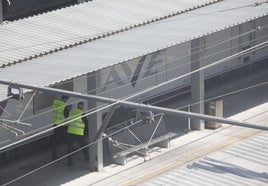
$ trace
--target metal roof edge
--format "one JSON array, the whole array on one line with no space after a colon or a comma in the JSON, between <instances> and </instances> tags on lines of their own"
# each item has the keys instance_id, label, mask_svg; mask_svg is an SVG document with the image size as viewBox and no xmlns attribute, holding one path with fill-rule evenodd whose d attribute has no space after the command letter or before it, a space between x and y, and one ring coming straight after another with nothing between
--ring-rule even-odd
<instances>
[{"instance_id":1,"label":"metal roof edge","mask_svg":"<svg viewBox=\"0 0 268 186\"><path fill-rule=\"evenodd\" d=\"M228 29L234 26L240 25L240 24L254 20L260 18L267 16L268 16L268 12L265 14L264 14L254 17L250 19L245 19L245 20L238 23L227 26L221 29L219 29L206 33L200 34L199 36L193 37L183 41L177 42L168 46L162 47L163 48L158 48L152 51L144 53L122 61L120 61L117 63L112 64L101 68L93 71L89 71L89 72L77 75L66 79L57 81L57 82L46 85L44 86L52 86L56 85L65 81L69 81L73 79L81 76L86 75L90 73L96 72L100 70L102 70L109 67L120 64L126 62L130 60L133 60L141 57L145 55L151 54L158 51L168 48L173 47L180 44L188 42L194 39L200 38L204 36L206 36L210 34L218 32L223 30Z\"/></svg>"},{"instance_id":2,"label":"metal roof edge","mask_svg":"<svg viewBox=\"0 0 268 186\"><path fill-rule=\"evenodd\" d=\"M111 31L106 33L101 33L98 35L93 36L83 40L77 41L77 42L66 45L46 51L41 53L37 53L32 56L29 56L22 59L17 60L4 64L1 65L0 68L3 68L18 64L19 63L25 62L32 59L42 57L42 56L51 54L77 46L100 39L123 32L136 28L143 26L145 26L155 22L167 19L178 15L184 13L206 6L223 1L225 0L212 0L212 1L202 4L199 5L195 7L188 8L184 10L180 10L176 12L170 13L167 15L162 15L164 16L154 18L150 20L144 21L143 23L139 23L132 25L127 26L118 30ZM59 9L53 11L58 11L62 9L69 8L67 7ZM40 15L45 14L50 12L45 12L47 13L38 14ZM75 4L77 5L71 5L73 6L77 6L80 4ZM36 15L35 15L31 17L38 16ZM23 18L25 19L29 18L28 16L27 18ZM84 3L88 3L89 2L84 2ZM84 4L83 3L79 3L82 4Z\"/></svg>"}]
</instances>

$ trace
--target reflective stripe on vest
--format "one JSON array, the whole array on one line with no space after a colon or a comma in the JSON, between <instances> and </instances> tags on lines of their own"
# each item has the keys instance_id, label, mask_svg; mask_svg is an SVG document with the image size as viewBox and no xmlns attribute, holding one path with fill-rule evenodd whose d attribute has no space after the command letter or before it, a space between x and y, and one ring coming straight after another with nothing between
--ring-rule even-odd
<instances>
[{"instance_id":1,"label":"reflective stripe on vest","mask_svg":"<svg viewBox=\"0 0 268 186\"><path fill-rule=\"evenodd\" d=\"M66 103L58 99L55 99L53 103L53 123L57 125L64 123L65 120L63 119L65 119L64 114L64 110L66 106Z\"/></svg>"},{"instance_id":2,"label":"reflective stripe on vest","mask_svg":"<svg viewBox=\"0 0 268 186\"><path fill-rule=\"evenodd\" d=\"M69 123L68 127L67 132L71 134L79 135L83 136L84 135L84 131L85 125L82 119L82 113L83 113L81 109L75 108L77 109L72 110L70 114L70 119L73 119L79 117L79 118Z\"/></svg>"}]
</instances>

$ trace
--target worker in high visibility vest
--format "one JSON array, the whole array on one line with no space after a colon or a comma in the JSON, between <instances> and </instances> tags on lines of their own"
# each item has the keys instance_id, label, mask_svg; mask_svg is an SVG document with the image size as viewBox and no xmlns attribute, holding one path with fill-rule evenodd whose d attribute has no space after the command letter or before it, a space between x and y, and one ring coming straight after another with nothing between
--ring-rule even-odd
<instances>
[{"instance_id":1,"label":"worker in high visibility vest","mask_svg":"<svg viewBox=\"0 0 268 186\"><path fill-rule=\"evenodd\" d=\"M80 147L80 148L85 147L87 144L84 137L86 134L86 130L88 123L88 121L86 117L83 117L83 112L84 104L83 102L79 102L77 105L77 108L76 108L70 112L70 120L76 119L73 121L72 121L68 124L67 135L67 139L68 144L67 151L68 154L74 151L74 143L77 141ZM82 149L86 162L87 161L89 160L89 155L88 148L83 148L85 149ZM72 157L72 155L71 155L67 157L67 166L69 166L73 164Z\"/></svg>"},{"instance_id":2,"label":"worker in high visibility vest","mask_svg":"<svg viewBox=\"0 0 268 186\"><path fill-rule=\"evenodd\" d=\"M63 125L62 126L55 128L52 137L52 160L58 159L57 154L57 149L59 142L64 141L64 139L66 136L67 126L62 124L67 121L66 118L68 118L69 114L69 112L71 109L71 105L66 106L68 105L66 103L69 97L63 95L61 98L62 99L55 99L53 102L53 123L54 123L53 127L55 127L59 125Z\"/></svg>"}]
</instances>

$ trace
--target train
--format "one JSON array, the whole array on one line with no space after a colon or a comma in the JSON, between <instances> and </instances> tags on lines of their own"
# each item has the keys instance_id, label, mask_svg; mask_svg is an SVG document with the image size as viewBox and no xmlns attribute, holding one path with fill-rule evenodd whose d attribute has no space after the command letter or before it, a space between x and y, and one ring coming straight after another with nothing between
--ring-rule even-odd
<instances>
[{"instance_id":1,"label":"train","mask_svg":"<svg viewBox=\"0 0 268 186\"><path fill-rule=\"evenodd\" d=\"M191 72L191 49L197 46L192 46L191 40L179 44L155 51L133 59L106 67L100 69L96 71L76 77L51 85L51 87L63 89L78 92L86 92L96 94L104 97L119 98L117 99L127 98L131 101L152 104L156 104L177 96L190 93L191 87L191 76L184 76L184 74ZM267 27L268 15L246 22L197 38L199 41L199 58L201 66L205 67L233 55L235 56L231 59L227 61L203 70L206 90L229 80L233 82L236 78L243 77L250 73L254 73L259 69L268 68L267 55L267 48L261 48L243 53L238 56L235 55L267 41L268 31ZM1 146L14 142L36 133L43 131L52 127L52 100L60 95L53 95L40 92L35 94L31 91L24 93L24 99L20 100L10 99L0 102L5 111L0 113L2 119L17 120L23 111L23 122L32 124L32 126L16 125L17 128L25 132L25 134L14 137L9 141L2 140ZM126 108L119 108L115 112L109 126L113 126L117 123L132 117L132 112ZM41 142L49 146L48 138L53 131L31 138L32 143L40 146ZM2 151L4 153L11 152L25 144L29 144L29 140ZM105 109L97 113L102 119L110 109ZM95 103L88 103L88 109L101 105ZM140 94L139 92L155 86L159 87ZM78 99L70 98L69 104L74 103ZM171 83L164 83L176 79ZM7 135L1 135L3 138Z\"/></svg>"}]
</instances>

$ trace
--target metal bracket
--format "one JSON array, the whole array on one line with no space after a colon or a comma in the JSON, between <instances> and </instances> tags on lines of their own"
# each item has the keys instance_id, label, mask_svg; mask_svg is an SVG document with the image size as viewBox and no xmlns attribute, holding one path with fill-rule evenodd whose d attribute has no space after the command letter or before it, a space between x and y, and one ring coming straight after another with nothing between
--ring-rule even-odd
<instances>
[{"instance_id":1,"label":"metal bracket","mask_svg":"<svg viewBox=\"0 0 268 186\"><path fill-rule=\"evenodd\" d=\"M23 90L21 87L8 86L8 90L7 93L8 91L7 95L8 97L12 96L11 99L21 100L24 99ZM12 92L13 89L17 90L17 93Z\"/></svg>"}]
</instances>

